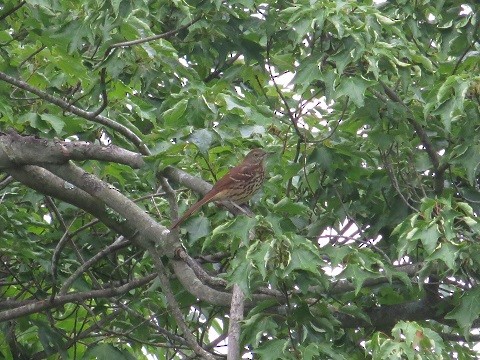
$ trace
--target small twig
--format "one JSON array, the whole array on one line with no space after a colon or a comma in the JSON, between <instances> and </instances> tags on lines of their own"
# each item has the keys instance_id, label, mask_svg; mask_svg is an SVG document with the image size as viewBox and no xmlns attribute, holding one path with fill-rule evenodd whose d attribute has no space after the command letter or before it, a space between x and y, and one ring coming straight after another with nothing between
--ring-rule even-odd
<instances>
[{"instance_id":1,"label":"small twig","mask_svg":"<svg viewBox=\"0 0 480 360\"><path fill-rule=\"evenodd\" d=\"M454 75L458 69L458 68L462 62L465 57L478 40L479 39L474 38L467 47L462 54L458 59L453 70L451 75ZM475 35L479 28L480 24L480 15L477 20L475 28L473 32L473 37L475 37Z\"/></svg>"},{"instance_id":2,"label":"small twig","mask_svg":"<svg viewBox=\"0 0 480 360\"><path fill-rule=\"evenodd\" d=\"M301 150L301 146L302 140L300 137L297 141L296 148L295 159L294 157L293 163L297 163L300 155ZM292 178L290 178L287 184L286 190L285 192L287 197L288 197L291 189L292 183Z\"/></svg>"},{"instance_id":3,"label":"small twig","mask_svg":"<svg viewBox=\"0 0 480 360\"><path fill-rule=\"evenodd\" d=\"M290 324L287 317L287 319L286 318L286 323L288 330L288 334L291 346L292 346L293 352L296 358L299 359L299 353L296 345L296 341L293 338L291 329ZM288 311L287 316L288 317L292 313L293 309L290 300L287 288L285 282L281 282L282 287L282 291L286 300L287 309Z\"/></svg>"},{"instance_id":4,"label":"small twig","mask_svg":"<svg viewBox=\"0 0 480 360\"><path fill-rule=\"evenodd\" d=\"M0 311L0 322L2 322L37 313L63 305L68 303L81 302L87 299L104 298L108 298L122 295L132 290L145 285L151 281L149 276L132 280L124 285L104 289L73 293L55 297L52 301L46 301L45 299L29 301L25 301L19 306L13 309ZM33 297L37 297L36 293L29 292Z\"/></svg>"},{"instance_id":5,"label":"small twig","mask_svg":"<svg viewBox=\"0 0 480 360\"><path fill-rule=\"evenodd\" d=\"M237 53L237 54L228 59L223 65L225 66L219 67L217 68L206 77L205 76L204 82L206 82L206 83L218 77L222 71L223 71L234 63L241 55L241 53Z\"/></svg>"},{"instance_id":6,"label":"small twig","mask_svg":"<svg viewBox=\"0 0 480 360\"><path fill-rule=\"evenodd\" d=\"M154 35L149 37L128 41L117 43L112 45L106 50L105 57L107 57L113 49L123 47L127 47L144 43L170 37L187 28L201 19L201 15L197 17L188 23L182 26L177 29L171 30L161 34Z\"/></svg>"},{"instance_id":7,"label":"small twig","mask_svg":"<svg viewBox=\"0 0 480 360\"><path fill-rule=\"evenodd\" d=\"M392 183L393 186L397 193L408 208L409 207L415 214L419 210L415 208L410 204L401 191L398 182L391 165L387 158L387 155L385 154L379 149L380 154L383 159L383 163Z\"/></svg>"},{"instance_id":8,"label":"small twig","mask_svg":"<svg viewBox=\"0 0 480 360\"><path fill-rule=\"evenodd\" d=\"M275 88L285 107L285 110L292 124L297 135L303 142L304 136L298 127L298 116L291 111L287 100L285 96L277 83L275 79L270 61L270 46L271 38L267 43L266 56L268 71L270 78Z\"/></svg>"},{"instance_id":9,"label":"small twig","mask_svg":"<svg viewBox=\"0 0 480 360\"><path fill-rule=\"evenodd\" d=\"M346 112L349 101L349 97L347 95L345 103L339 118L337 122L333 128L328 135L321 139L316 141L320 143L325 141L332 137L336 131L342 121L344 116Z\"/></svg>"},{"instance_id":10,"label":"small twig","mask_svg":"<svg viewBox=\"0 0 480 360\"><path fill-rule=\"evenodd\" d=\"M14 179L11 175L7 175L1 180L0 181L0 189L2 189L6 187L10 184L15 181ZM3 194L2 197L3 200L3 196L6 194ZM1 200L0 202L1 204Z\"/></svg>"},{"instance_id":11,"label":"small twig","mask_svg":"<svg viewBox=\"0 0 480 360\"><path fill-rule=\"evenodd\" d=\"M22 68L25 63L32 58L37 54L42 51L42 50L46 48L45 44L36 50L26 58L19 64L18 68ZM1 22L1 18L0 20Z\"/></svg>"},{"instance_id":12,"label":"small twig","mask_svg":"<svg viewBox=\"0 0 480 360\"><path fill-rule=\"evenodd\" d=\"M24 5L26 4L26 1L21 1L20 3L10 9L7 10L4 14L0 15L0 21L4 20L6 18L15 12L19 9Z\"/></svg>"},{"instance_id":13,"label":"small twig","mask_svg":"<svg viewBox=\"0 0 480 360\"><path fill-rule=\"evenodd\" d=\"M100 107L94 112L92 113L92 117L96 117L107 107L108 103L108 97L106 89L106 79L105 81L106 75L106 69L107 68L103 67L100 72L100 82L102 99L102 103Z\"/></svg>"},{"instance_id":14,"label":"small twig","mask_svg":"<svg viewBox=\"0 0 480 360\"><path fill-rule=\"evenodd\" d=\"M124 239L122 235L114 242L106 247L83 263L80 267L78 267L72 275L67 279L65 281L59 291L59 295L63 295L66 294L71 284L83 273L90 267L101 259L107 255L112 253L127 246L131 242Z\"/></svg>"},{"instance_id":15,"label":"small twig","mask_svg":"<svg viewBox=\"0 0 480 360\"><path fill-rule=\"evenodd\" d=\"M357 222L350 214L345 206L343 202L340 194L335 186L333 186L333 188L343 208L347 218L354 223L359 231L359 233L361 238L355 240L358 242L360 242L372 248L378 252L378 253L384 257L387 262L387 263L392 264L391 260L385 252L374 244L367 238L365 236L362 228Z\"/></svg>"},{"instance_id":16,"label":"small twig","mask_svg":"<svg viewBox=\"0 0 480 360\"><path fill-rule=\"evenodd\" d=\"M440 165L440 159L428 135L424 129L421 124L414 119L412 110L406 105L396 92L383 82L384 81L379 80L384 90L386 95L393 101L398 103L404 106L407 110L410 113L411 117L407 117L407 121L408 121L415 131L432 163L434 169L435 177L435 192L440 194L443 190L444 184L443 185L444 173L448 166L447 164Z\"/></svg>"}]
</instances>

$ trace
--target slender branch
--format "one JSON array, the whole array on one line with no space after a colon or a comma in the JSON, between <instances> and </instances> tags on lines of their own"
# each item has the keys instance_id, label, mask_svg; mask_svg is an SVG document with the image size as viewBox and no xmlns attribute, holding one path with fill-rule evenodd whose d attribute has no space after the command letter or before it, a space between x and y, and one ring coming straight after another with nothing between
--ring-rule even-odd
<instances>
[{"instance_id":1,"label":"slender branch","mask_svg":"<svg viewBox=\"0 0 480 360\"><path fill-rule=\"evenodd\" d=\"M74 293L56 297L52 299L35 301L32 301L18 307L0 312L0 322L10 320L61 306L67 303L72 303L81 302L88 299L105 298L122 295L134 289L145 285L152 281L155 276L151 275L145 277L133 280L126 284L105 289Z\"/></svg>"},{"instance_id":2,"label":"slender branch","mask_svg":"<svg viewBox=\"0 0 480 360\"><path fill-rule=\"evenodd\" d=\"M440 158L431 142L429 137L427 133L424 129L421 124L414 119L412 110L406 105L396 92L383 82L384 81L378 80L384 89L386 95L393 101L403 105L412 116L407 118L407 122L408 121L415 131L427 153L433 166L435 175L435 191L437 194L442 192L444 187L443 181L445 172L448 167L448 162L440 166Z\"/></svg>"},{"instance_id":3,"label":"slender branch","mask_svg":"<svg viewBox=\"0 0 480 360\"><path fill-rule=\"evenodd\" d=\"M0 21L2 21L9 16L15 12L19 9L24 5L26 4L26 1L21 1L20 3L10 9L8 9L1 15L0 16Z\"/></svg>"},{"instance_id":4,"label":"slender branch","mask_svg":"<svg viewBox=\"0 0 480 360\"><path fill-rule=\"evenodd\" d=\"M230 66L242 55L241 53L237 53L237 54L228 59L224 64L224 66L220 67L219 67L212 72L206 77L205 76L204 82L207 83L216 78L219 77L220 73ZM257 80L258 82L258 77Z\"/></svg>"},{"instance_id":5,"label":"slender branch","mask_svg":"<svg viewBox=\"0 0 480 360\"><path fill-rule=\"evenodd\" d=\"M35 166L24 166L15 168L9 168L8 171L16 180L37 191L45 195L51 196L71 204L91 214L112 230L127 237L132 236L134 232L123 223L117 221L111 218L104 205L82 190L67 183L63 180L43 168Z\"/></svg>"},{"instance_id":6,"label":"slender branch","mask_svg":"<svg viewBox=\"0 0 480 360\"><path fill-rule=\"evenodd\" d=\"M106 51L106 57L113 49L123 47L127 47L140 44L157 40L170 37L176 34L181 31L186 29L201 19L201 15L188 23L182 26L177 29L171 30L164 33L151 36L145 38L122 42L111 45Z\"/></svg>"},{"instance_id":7,"label":"slender branch","mask_svg":"<svg viewBox=\"0 0 480 360\"><path fill-rule=\"evenodd\" d=\"M171 289L168 278L166 274L166 270L161 260L160 255L152 243L147 244L147 249L154 263L158 278L162 287L162 291L166 297L168 306L178 325L182 331L184 337L188 344L197 355L205 359L214 360L214 356L201 347L197 342L194 336L188 327L186 323L177 301Z\"/></svg>"},{"instance_id":8,"label":"slender branch","mask_svg":"<svg viewBox=\"0 0 480 360\"><path fill-rule=\"evenodd\" d=\"M475 44L475 43L479 40L475 38L475 34L476 34L479 28L480 24L480 15L479 15L476 22L476 25L472 33L474 38L470 43L465 49L461 56L458 59L453 70L452 71L452 75L454 75L458 69L458 68L462 62L465 57Z\"/></svg>"},{"instance_id":9,"label":"slender branch","mask_svg":"<svg viewBox=\"0 0 480 360\"><path fill-rule=\"evenodd\" d=\"M171 210L171 220L179 218L178 217L178 207L174 191L168 182L166 178L160 175L157 175L157 177L165 194Z\"/></svg>"},{"instance_id":10,"label":"slender branch","mask_svg":"<svg viewBox=\"0 0 480 360\"><path fill-rule=\"evenodd\" d=\"M400 187L398 183L397 177L396 177L391 164L388 160L387 154L386 154L379 149L379 153L382 157L385 168L392 184L397 193L400 197L406 206L410 208L415 214L418 210L410 204L401 191Z\"/></svg>"},{"instance_id":11,"label":"slender branch","mask_svg":"<svg viewBox=\"0 0 480 360\"><path fill-rule=\"evenodd\" d=\"M64 349L68 349L71 347L76 345L78 341L95 335L96 337L97 334L92 335L92 333L96 333L100 330L110 322L116 318L121 315L121 311L117 309L113 312L104 316L100 320L96 320L91 326L77 334L75 334L72 338L68 338L68 339L64 345ZM49 348L47 353L44 349L38 352L31 355L30 360L40 360L44 359L53 355L53 348ZM58 348L57 351L61 351Z\"/></svg>"},{"instance_id":12,"label":"slender branch","mask_svg":"<svg viewBox=\"0 0 480 360\"><path fill-rule=\"evenodd\" d=\"M106 247L89 259L84 262L81 266L77 268L74 272L63 284L59 291L59 294L62 295L66 294L70 287L76 279L90 267L104 257L115 252L120 249L124 248L130 244L130 242L121 237L114 242Z\"/></svg>"},{"instance_id":13,"label":"slender branch","mask_svg":"<svg viewBox=\"0 0 480 360\"><path fill-rule=\"evenodd\" d=\"M300 131L298 127L298 116L291 111L287 100L285 96L276 81L273 75L272 67L270 63L270 39L267 44L267 52L266 56L269 75L274 86L277 92L285 107L285 111L286 111L291 122L298 137L303 141L306 140L304 136Z\"/></svg>"},{"instance_id":14,"label":"slender branch","mask_svg":"<svg viewBox=\"0 0 480 360\"><path fill-rule=\"evenodd\" d=\"M70 104L66 101L62 99L49 94L46 92L34 87L23 81L10 76L0 71L0 79L14 86L36 95L40 98L76 115L96 123L103 125L116 131L123 135L133 143L143 155L149 155L150 151L139 136L125 126L106 117L101 115L95 115L95 112L89 112Z\"/></svg>"},{"instance_id":15,"label":"slender branch","mask_svg":"<svg viewBox=\"0 0 480 360\"><path fill-rule=\"evenodd\" d=\"M107 107L108 103L108 96L106 88L106 69L107 68L103 67L100 72L100 82L102 99L102 103L101 105L96 111L92 113L92 117L96 117Z\"/></svg>"},{"instance_id":16,"label":"slender branch","mask_svg":"<svg viewBox=\"0 0 480 360\"><path fill-rule=\"evenodd\" d=\"M102 203L108 206L115 211L125 219L124 224L131 229L136 229L135 235L131 237L125 236L141 246L150 241L154 242L163 239L167 240L168 230L159 224L141 209L138 205L105 182L72 163L61 165L47 165L46 168L59 177L81 189ZM166 245L164 250L172 256L173 249Z\"/></svg>"},{"instance_id":17,"label":"slender branch","mask_svg":"<svg viewBox=\"0 0 480 360\"><path fill-rule=\"evenodd\" d=\"M8 175L1 179L0 182L0 189L3 189L13 182L14 182L14 178L12 176ZM5 193L1 196L0 202L1 203L5 195Z\"/></svg>"}]
</instances>

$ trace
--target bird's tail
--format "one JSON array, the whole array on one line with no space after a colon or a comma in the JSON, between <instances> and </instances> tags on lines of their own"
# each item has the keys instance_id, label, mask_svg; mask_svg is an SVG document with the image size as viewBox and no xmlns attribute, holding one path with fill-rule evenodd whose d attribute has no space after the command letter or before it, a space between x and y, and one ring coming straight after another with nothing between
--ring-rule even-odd
<instances>
[{"instance_id":1,"label":"bird's tail","mask_svg":"<svg viewBox=\"0 0 480 360\"><path fill-rule=\"evenodd\" d=\"M194 204L178 219L171 225L170 230L172 230L176 228L182 223L191 215L195 212L202 206L210 201L211 201L212 197L207 195L200 200Z\"/></svg>"}]
</instances>

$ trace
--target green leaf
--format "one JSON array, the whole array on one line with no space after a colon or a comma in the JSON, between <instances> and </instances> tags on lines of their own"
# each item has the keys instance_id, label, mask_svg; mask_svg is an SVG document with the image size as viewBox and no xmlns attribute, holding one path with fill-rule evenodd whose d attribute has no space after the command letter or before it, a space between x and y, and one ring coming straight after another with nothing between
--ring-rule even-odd
<instances>
[{"instance_id":1,"label":"green leaf","mask_svg":"<svg viewBox=\"0 0 480 360\"><path fill-rule=\"evenodd\" d=\"M299 270L303 270L315 275L321 275L319 269L321 262L317 249L310 243L304 239L298 236L293 236L293 243L294 245L291 250L291 259L288 265L283 274L283 277L287 277L292 271Z\"/></svg>"},{"instance_id":2,"label":"green leaf","mask_svg":"<svg viewBox=\"0 0 480 360\"><path fill-rule=\"evenodd\" d=\"M307 160L308 163L314 162L320 165L322 169L326 169L327 170L331 169L331 168L333 164L333 160L332 151L329 149L323 146L317 146L308 157Z\"/></svg>"},{"instance_id":3,"label":"green leaf","mask_svg":"<svg viewBox=\"0 0 480 360\"><path fill-rule=\"evenodd\" d=\"M105 360L109 360L113 359L120 360L133 360L135 359L131 354L126 351L122 351L110 344L101 343L89 348L84 354L83 359L88 360L88 359Z\"/></svg>"},{"instance_id":4,"label":"green leaf","mask_svg":"<svg viewBox=\"0 0 480 360\"><path fill-rule=\"evenodd\" d=\"M471 186L476 186L476 176L480 162L480 145L472 144L468 148L462 155L457 158L454 162L462 166L466 169L467 174L467 178Z\"/></svg>"},{"instance_id":5,"label":"green leaf","mask_svg":"<svg viewBox=\"0 0 480 360\"><path fill-rule=\"evenodd\" d=\"M317 61L310 61L310 60L302 64L303 65L298 68L292 81L293 84L303 85L302 86L303 89L310 85L312 81L320 79L321 75L320 69Z\"/></svg>"},{"instance_id":6,"label":"green leaf","mask_svg":"<svg viewBox=\"0 0 480 360\"><path fill-rule=\"evenodd\" d=\"M274 339L268 341L264 344L263 344L254 351L254 353L260 356L265 359L269 359L273 360L280 359L285 359L284 350L288 344L289 340L283 339Z\"/></svg>"},{"instance_id":7,"label":"green leaf","mask_svg":"<svg viewBox=\"0 0 480 360\"><path fill-rule=\"evenodd\" d=\"M459 252L458 247L450 243L445 242L441 244L441 246L434 251L431 255L426 258L427 261L440 260L446 264L449 269L453 270L457 270L459 268L456 264L456 260Z\"/></svg>"},{"instance_id":8,"label":"green leaf","mask_svg":"<svg viewBox=\"0 0 480 360\"><path fill-rule=\"evenodd\" d=\"M364 283L368 279L375 278L379 278L379 275L366 270L361 266L357 264L348 264L345 270L342 274L346 277L350 279L353 283L355 287L355 295L358 295Z\"/></svg>"},{"instance_id":9,"label":"green leaf","mask_svg":"<svg viewBox=\"0 0 480 360\"><path fill-rule=\"evenodd\" d=\"M193 132L189 139L192 143L196 145L201 153L205 155L207 154L209 150L214 139L214 134L210 131L206 129L201 129Z\"/></svg>"},{"instance_id":10,"label":"green leaf","mask_svg":"<svg viewBox=\"0 0 480 360\"><path fill-rule=\"evenodd\" d=\"M210 224L207 218L200 216L201 217L196 217L189 219L185 226L188 232L189 237L189 241L192 245L199 239L205 237L210 234L211 230L210 228Z\"/></svg>"},{"instance_id":11,"label":"green leaf","mask_svg":"<svg viewBox=\"0 0 480 360\"><path fill-rule=\"evenodd\" d=\"M29 112L22 115L18 118L19 123L28 123L30 126L43 132L48 132L50 129L45 123L41 117L36 113Z\"/></svg>"},{"instance_id":12,"label":"green leaf","mask_svg":"<svg viewBox=\"0 0 480 360\"><path fill-rule=\"evenodd\" d=\"M175 104L171 109L166 110L163 114L163 118L166 126L171 127L177 127L181 125L186 125L186 119L182 117L187 108L188 103L188 99L182 99Z\"/></svg>"},{"instance_id":13,"label":"green leaf","mask_svg":"<svg viewBox=\"0 0 480 360\"><path fill-rule=\"evenodd\" d=\"M243 330L241 335L242 343L246 343L251 344L255 347L258 347L260 340L267 334L272 337L276 336L278 328L277 324L272 317L264 313L256 314L247 318L244 322Z\"/></svg>"},{"instance_id":14,"label":"green leaf","mask_svg":"<svg viewBox=\"0 0 480 360\"><path fill-rule=\"evenodd\" d=\"M250 261L248 261L244 258L243 254L237 254L238 257L234 259L231 263L232 268L228 275L229 283L238 285L246 297L249 298L252 292L251 285L254 269Z\"/></svg>"},{"instance_id":15,"label":"green leaf","mask_svg":"<svg viewBox=\"0 0 480 360\"><path fill-rule=\"evenodd\" d=\"M284 214L289 216L300 215L305 215L309 213L310 211L309 207L301 203L294 203L288 198L284 198L281 200L276 204L275 203L274 209L276 213L284 213Z\"/></svg>"},{"instance_id":16,"label":"green leaf","mask_svg":"<svg viewBox=\"0 0 480 360\"><path fill-rule=\"evenodd\" d=\"M267 277L267 267L269 260L269 253L271 250L271 244L268 242L261 243L256 243L249 247L247 254L247 258L251 259L252 262L261 275L264 281Z\"/></svg>"},{"instance_id":17,"label":"green leaf","mask_svg":"<svg viewBox=\"0 0 480 360\"><path fill-rule=\"evenodd\" d=\"M264 126L254 125L252 126L246 126L242 127L239 129L240 133L243 138L248 138L255 134L264 135L265 133L265 128Z\"/></svg>"},{"instance_id":18,"label":"green leaf","mask_svg":"<svg viewBox=\"0 0 480 360\"><path fill-rule=\"evenodd\" d=\"M241 216L237 216L232 220L227 222L215 228L212 233L212 241L216 241L225 238L225 234L230 240L231 243L233 239L237 239L244 244L248 244L249 233L256 223L256 219L243 215L239 215Z\"/></svg>"},{"instance_id":19,"label":"green leaf","mask_svg":"<svg viewBox=\"0 0 480 360\"><path fill-rule=\"evenodd\" d=\"M370 82L362 78L356 77L354 78L347 78L342 80L336 90L336 97L337 99L343 96L348 96L354 103L358 107L363 107L364 103L364 94L366 89L370 86Z\"/></svg>"},{"instance_id":20,"label":"green leaf","mask_svg":"<svg viewBox=\"0 0 480 360\"><path fill-rule=\"evenodd\" d=\"M462 330L464 335L468 337L469 330L474 320L478 318L480 314L480 287L476 287L468 291L460 298L460 304L458 305L450 312L444 317L447 319L454 319L458 324Z\"/></svg>"},{"instance_id":21,"label":"green leaf","mask_svg":"<svg viewBox=\"0 0 480 360\"><path fill-rule=\"evenodd\" d=\"M427 254L432 254L435 250L437 246L437 242L440 235L440 233L438 229L438 225L434 223L426 229L420 230L422 231L417 232L414 238L416 238L420 239L424 247L427 252Z\"/></svg>"}]
</instances>

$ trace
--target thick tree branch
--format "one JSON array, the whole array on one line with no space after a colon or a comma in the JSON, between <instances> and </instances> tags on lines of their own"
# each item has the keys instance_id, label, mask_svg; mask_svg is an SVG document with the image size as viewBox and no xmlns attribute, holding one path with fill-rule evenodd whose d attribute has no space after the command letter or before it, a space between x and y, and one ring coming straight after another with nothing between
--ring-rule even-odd
<instances>
[{"instance_id":1,"label":"thick tree branch","mask_svg":"<svg viewBox=\"0 0 480 360\"><path fill-rule=\"evenodd\" d=\"M9 168L8 171L16 180L37 191L43 194L54 197L71 204L91 214L97 218L108 227L117 233L123 235L128 238L134 235L134 230L119 222L111 218L104 204L91 196L79 188L75 187L48 171L40 167L31 165L13 168Z\"/></svg>"},{"instance_id":2,"label":"thick tree branch","mask_svg":"<svg viewBox=\"0 0 480 360\"><path fill-rule=\"evenodd\" d=\"M165 228L158 224L132 201L99 179L73 164L66 164L60 165L51 164L45 165L51 172L36 166L26 166L7 169L16 179L30 187L44 194L55 197L72 204L90 213L98 218L106 225L118 233L130 239L141 239L140 244L150 241L155 242L163 238L169 245L164 245L167 256L173 257L175 249L179 248L180 244L165 232ZM182 261L173 261L173 268L180 281L196 296L205 301L226 306L231 302L231 294L215 291L198 280L193 271ZM125 219L121 224L110 218L105 205L109 206ZM61 290L66 291L65 287Z\"/></svg>"},{"instance_id":3,"label":"thick tree branch","mask_svg":"<svg viewBox=\"0 0 480 360\"><path fill-rule=\"evenodd\" d=\"M130 166L133 168L139 168L145 165L142 155L121 148L113 145L104 146L81 141L63 141L42 139L31 136L22 136L13 131L6 134L0 134L0 168L7 168L19 165L30 165L61 164L71 160L95 160L113 162Z\"/></svg>"},{"instance_id":4,"label":"thick tree branch","mask_svg":"<svg viewBox=\"0 0 480 360\"><path fill-rule=\"evenodd\" d=\"M131 229L135 229L135 236L130 240L134 240L143 247L148 242L154 243L161 239L168 240L168 230L155 221L142 209L132 201L109 185L76 165L70 163L62 165L48 165L46 166L51 172L86 192L91 196L112 209L125 219L124 223ZM180 244L170 246L164 246L168 256L173 257L173 253L174 247L180 246Z\"/></svg>"},{"instance_id":5,"label":"thick tree branch","mask_svg":"<svg viewBox=\"0 0 480 360\"><path fill-rule=\"evenodd\" d=\"M234 284L231 305L230 310L228 336L228 345L227 360L235 360L240 359L241 355L240 350L240 337L241 323L243 319L244 305L244 300L245 296L238 284Z\"/></svg>"},{"instance_id":6,"label":"thick tree branch","mask_svg":"<svg viewBox=\"0 0 480 360\"><path fill-rule=\"evenodd\" d=\"M341 323L343 328L370 327L374 327L375 329L388 331L392 327L400 320L407 321L436 320L442 322L446 314L453 309L451 302L452 298L445 298L433 303L426 298L418 301L414 301L400 304L390 305L385 305L367 310L366 313L372 322L369 323L364 320L340 313L336 313L335 316Z\"/></svg>"}]
</instances>

